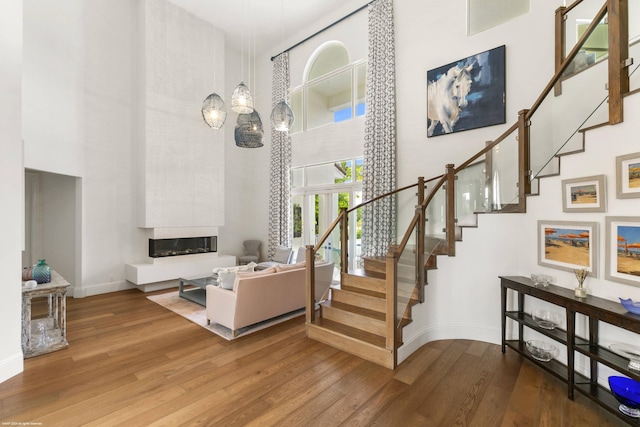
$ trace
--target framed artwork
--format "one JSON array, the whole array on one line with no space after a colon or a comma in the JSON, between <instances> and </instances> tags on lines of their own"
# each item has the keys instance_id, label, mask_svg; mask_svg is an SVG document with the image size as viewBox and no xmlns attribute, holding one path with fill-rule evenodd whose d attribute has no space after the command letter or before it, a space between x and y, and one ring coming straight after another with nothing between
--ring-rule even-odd
<instances>
[{"instance_id":1,"label":"framed artwork","mask_svg":"<svg viewBox=\"0 0 640 427\"><path fill-rule=\"evenodd\" d=\"M605 267L605 275L606 279L636 286L640 286L640 217L605 217L606 223L606 237L605 248L606 252Z\"/></svg>"},{"instance_id":2,"label":"framed artwork","mask_svg":"<svg viewBox=\"0 0 640 427\"><path fill-rule=\"evenodd\" d=\"M616 197L620 199L629 198L640 198L640 152L616 157Z\"/></svg>"},{"instance_id":3,"label":"framed artwork","mask_svg":"<svg viewBox=\"0 0 640 427\"><path fill-rule=\"evenodd\" d=\"M562 182L563 212L606 212L605 175L598 175L588 177L564 180Z\"/></svg>"},{"instance_id":4,"label":"framed artwork","mask_svg":"<svg viewBox=\"0 0 640 427\"><path fill-rule=\"evenodd\" d=\"M427 136L431 137L498 124L506 123L505 59L505 45L432 69L427 72Z\"/></svg>"},{"instance_id":5,"label":"framed artwork","mask_svg":"<svg viewBox=\"0 0 640 427\"><path fill-rule=\"evenodd\" d=\"M598 222L552 221L538 220L538 265L569 271L576 269L589 269L589 276L597 277Z\"/></svg>"}]
</instances>

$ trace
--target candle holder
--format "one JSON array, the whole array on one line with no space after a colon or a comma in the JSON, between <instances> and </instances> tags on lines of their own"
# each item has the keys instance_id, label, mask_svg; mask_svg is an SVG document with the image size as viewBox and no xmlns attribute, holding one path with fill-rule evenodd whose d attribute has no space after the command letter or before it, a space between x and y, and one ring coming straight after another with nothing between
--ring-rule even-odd
<instances>
[{"instance_id":1,"label":"candle holder","mask_svg":"<svg viewBox=\"0 0 640 427\"><path fill-rule=\"evenodd\" d=\"M586 288L583 287L584 281L590 272L586 269L574 269L574 273L578 282L578 287L575 288L575 296L579 298L587 298L587 293Z\"/></svg>"}]
</instances>

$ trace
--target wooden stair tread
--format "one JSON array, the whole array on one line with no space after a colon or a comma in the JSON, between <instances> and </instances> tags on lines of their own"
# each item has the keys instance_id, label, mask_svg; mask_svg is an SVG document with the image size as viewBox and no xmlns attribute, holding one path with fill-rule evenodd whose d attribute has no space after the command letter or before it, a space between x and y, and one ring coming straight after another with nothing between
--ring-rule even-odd
<instances>
[{"instance_id":1,"label":"wooden stair tread","mask_svg":"<svg viewBox=\"0 0 640 427\"><path fill-rule=\"evenodd\" d=\"M384 349L386 343L384 337L342 324L327 319L319 318L313 322L314 325L353 339L364 342L377 347Z\"/></svg>"},{"instance_id":2,"label":"wooden stair tread","mask_svg":"<svg viewBox=\"0 0 640 427\"><path fill-rule=\"evenodd\" d=\"M367 317L373 319L371 320L385 321L385 313L383 313L365 308L349 304L331 300L327 300L319 304L324 307L329 307L340 310L345 311Z\"/></svg>"}]
</instances>

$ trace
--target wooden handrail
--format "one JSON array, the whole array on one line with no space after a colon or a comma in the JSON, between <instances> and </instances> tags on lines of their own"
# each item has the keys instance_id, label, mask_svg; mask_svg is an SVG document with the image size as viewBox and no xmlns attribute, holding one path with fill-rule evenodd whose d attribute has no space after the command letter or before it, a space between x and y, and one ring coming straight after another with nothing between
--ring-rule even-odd
<instances>
[{"instance_id":1,"label":"wooden handrail","mask_svg":"<svg viewBox=\"0 0 640 427\"><path fill-rule=\"evenodd\" d=\"M322 246L322 245L329 236L334 229L341 221L343 215L345 215L345 211L343 209L340 213L326 231L316 244L313 249L313 252L316 253Z\"/></svg>"},{"instance_id":2,"label":"wooden handrail","mask_svg":"<svg viewBox=\"0 0 640 427\"><path fill-rule=\"evenodd\" d=\"M383 198L417 186L419 184L417 183L416 183L388 192L361 203L358 205L351 208L346 213L350 213L357 209L374 202Z\"/></svg>"},{"instance_id":3,"label":"wooden handrail","mask_svg":"<svg viewBox=\"0 0 640 427\"><path fill-rule=\"evenodd\" d=\"M608 5L605 3L599 11L585 32L569 53L559 68L548 83L527 113L526 120L529 121L531 117L540 106L544 100L551 91L562 76L564 72L582 47L584 43L595 29L600 21L603 19L607 11Z\"/></svg>"},{"instance_id":4,"label":"wooden handrail","mask_svg":"<svg viewBox=\"0 0 640 427\"><path fill-rule=\"evenodd\" d=\"M488 145L466 161L456 168L455 169L456 174L470 165L476 160L480 157L485 154L509 136L513 132L518 128L518 122L516 122L499 137Z\"/></svg>"}]
</instances>

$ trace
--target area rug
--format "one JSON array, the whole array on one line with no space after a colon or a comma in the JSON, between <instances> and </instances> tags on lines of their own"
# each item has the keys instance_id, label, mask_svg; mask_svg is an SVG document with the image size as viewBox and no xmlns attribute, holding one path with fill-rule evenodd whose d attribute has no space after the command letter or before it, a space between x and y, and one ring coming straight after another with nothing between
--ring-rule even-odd
<instances>
[{"instance_id":1,"label":"area rug","mask_svg":"<svg viewBox=\"0 0 640 427\"><path fill-rule=\"evenodd\" d=\"M235 339L242 337L299 316L304 315L305 309L294 311L272 319L239 329L234 337L231 330L221 325L215 324L207 325L206 312L204 307L178 296L178 291L163 294L148 296L148 299L177 314L208 330L229 341Z\"/></svg>"}]
</instances>

